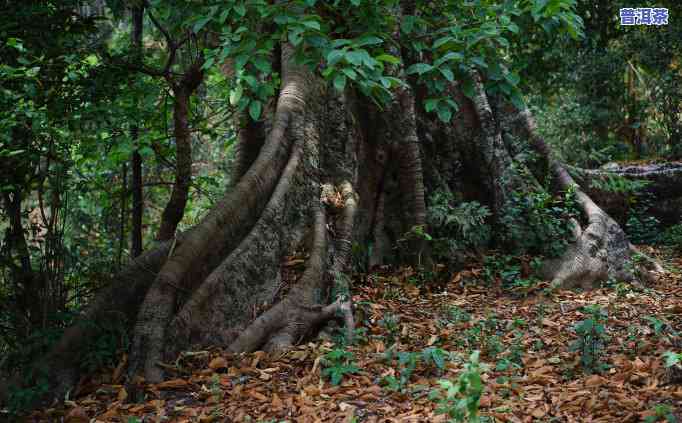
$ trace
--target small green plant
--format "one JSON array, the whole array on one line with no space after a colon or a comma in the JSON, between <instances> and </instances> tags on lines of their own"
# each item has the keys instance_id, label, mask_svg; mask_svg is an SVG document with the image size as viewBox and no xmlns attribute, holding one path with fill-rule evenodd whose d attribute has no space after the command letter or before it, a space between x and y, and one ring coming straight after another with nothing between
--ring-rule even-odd
<instances>
[{"instance_id":1,"label":"small green plant","mask_svg":"<svg viewBox=\"0 0 682 423\"><path fill-rule=\"evenodd\" d=\"M609 338L606 332L606 323L608 319L607 311L596 305L583 307L583 311L587 318L579 322L575 327L575 331L578 337L570 347L571 351L580 353L580 362L583 370L589 373L599 373L607 369L607 365L601 362L601 357Z\"/></svg>"},{"instance_id":2,"label":"small green plant","mask_svg":"<svg viewBox=\"0 0 682 423\"><path fill-rule=\"evenodd\" d=\"M386 354L386 358L389 363L395 358L397 358L397 365L398 377L390 375L383 378L381 383L389 390L403 392L409 383L410 380L419 363L423 363L426 367L434 369L441 372L445 369L445 362L449 355L447 351L434 347L429 347L419 352L403 351L395 353L390 348Z\"/></svg>"},{"instance_id":3,"label":"small green plant","mask_svg":"<svg viewBox=\"0 0 682 423\"><path fill-rule=\"evenodd\" d=\"M522 342L523 336L523 332L516 330L514 336L514 338L505 356L498 360L496 364L495 370L499 371L514 370L523 368L523 363L522 359L524 351Z\"/></svg>"},{"instance_id":4,"label":"small green plant","mask_svg":"<svg viewBox=\"0 0 682 423\"><path fill-rule=\"evenodd\" d=\"M645 196L632 208L626 222L625 229L631 242L638 244L657 244L661 239L661 222L648 211L654 202L651 198Z\"/></svg>"},{"instance_id":5,"label":"small green plant","mask_svg":"<svg viewBox=\"0 0 682 423\"><path fill-rule=\"evenodd\" d=\"M629 294L632 292L632 287L629 283L623 282L617 282L619 283L615 283L614 287L616 294L618 298L625 298Z\"/></svg>"},{"instance_id":6,"label":"small green plant","mask_svg":"<svg viewBox=\"0 0 682 423\"><path fill-rule=\"evenodd\" d=\"M645 180L631 180L615 174L613 175L608 175L602 178L596 178L592 179L591 184L592 188L595 188L599 190L623 194L635 194L645 188L650 182Z\"/></svg>"},{"instance_id":7,"label":"small green plant","mask_svg":"<svg viewBox=\"0 0 682 423\"><path fill-rule=\"evenodd\" d=\"M527 260L522 256L516 256L500 254L492 254L485 257L484 261L483 278L487 284L499 283L503 287L517 294L525 295L539 283L540 279L534 276L530 271L537 272L542 265L542 260L536 257L531 260Z\"/></svg>"},{"instance_id":8,"label":"small green plant","mask_svg":"<svg viewBox=\"0 0 682 423\"><path fill-rule=\"evenodd\" d=\"M386 358L389 363L393 361L394 358L397 358L398 363L398 377L391 375L387 376L382 379L382 384L390 391L403 392L409 381L416 367L419 360L419 355L414 352L410 352L404 351L395 353L390 348L386 353Z\"/></svg>"},{"instance_id":9,"label":"small green plant","mask_svg":"<svg viewBox=\"0 0 682 423\"><path fill-rule=\"evenodd\" d=\"M637 326L629 326L627 335L624 342L621 347L622 348L622 352L632 358L636 357L639 352L647 343L643 340L643 335L641 329Z\"/></svg>"},{"instance_id":10,"label":"small green plant","mask_svg":"<svg viewBox=\"0 0 682 423\"><path fill-rule=\"evenodd\" d=\"M120 319L112 319L97 323L91 322L90 324L97 328L97 336L88 346L83 352L83 356L81 360L81 366L90 373L105 366L115 364L118 358L120 353L128 348L130 341L127 327L125 321Z\"/></svg>"},{"instance_id":11,"label":"small green plant","mask_svg":"<svg viewBox=\"0 0 682 423\"><path fill-rule=\"evenodd\" d=\"M672 423L677 423L677 419L673 413L673 409L670 405L666 404L657 404L653 409L651 414L644 418L644 422L647 423L663 422Z\"/></svg>"},{"instance_id":12,"label":"small green plant","mask_svg":"<svg viewBox=\"0 0 682 423\"><path fill-rule=\"evenodd\" d=\"M387 332L387 341L389 346L395 344L399 338L400 330L400 319L398 315L388 313L379 321L379 325L384 328Z\"/></svg>"},{"instance_id":13,"label":"small green plant","mask_svg":"<svg viewBox=\"0 0 682 423\"><path fill-rule=\"evenodd\" d=\"M431 244L433 257L437 262L442 263L449 267L455 267L461 263L464 257L461 251L478 251L490 242L492 230L486 222L491 213L488 208L475 201L471 202L464 202L449 191L437 190L427 199L427 220L433 239Z\"/></svg>"},{"instance_id":14,"label":"small green plant","mask_svg":"<svg viewBox=\"0 0 682 423\"><path fill-rule=\"evenodd\" d=\"M658 337L662 335L666 329L666 323L655 316L651 315L649 316L645 316L644 319L648 322L656 337Z\"/></svg>"},{"instance_id":15,"label":"small green plant","mask_svg":"<svg viewBox=\"0 0 682 423\"><path fill-rule=\"evenodd\" d=\"M682 251L682 224L677 224L667 228L664 232L662 236L662 240L663 244L667 245L673 248L678 252Z\"/></svg>"},{"instance_id":16,"label":"small green plant","mask_svg":"<svg viewBox=\"0 0 682 423\"><path fill-rule=\"evenodd\" d=\"M31 387L23 388L10 389L9 396L7 403L8 409L10 415L18 415L27 411L39 400L50 391L47 379L39 379L37 384Z\"/></svg>"},{"instance_id":17,"label":"small green plant","mask_svg":"<svg viewBox=\"0 0 682 423\"><path fill-rule=\"evenodd\" d=\"M344 376L350 374L358 373L360 369L354 364L354 355L352 352L337 348L325 354L321 362L325 368L322 371L322 376L329 377L331 385L339 385Z\"/></svg>"},{"instance_id":18,"label":"small green plant","mask_svg":"<svg viewBox=\"0 0 682 423\"><path fill-rule=\"evenodd\" d=\"M677 353L670 351L666 351L663 355L665 359L665 367L668 368L678 365L679 365L682 360L682 353Z\"/></svg>"},{"instance_id":19,"label":"small green plant","mask_svg":"<svg viewBox=\"0 0 682 423\"><path fill-rule=\"evenodd\" d=\"M450 306L445 309L446 318L445 318L448 322L455 323L465 323L471 321L471 314L466 311L460 307L456 306Z\"/></svg>"},{"instance_id":20,"label":"small green plant","mask_svg":"<svg viewBox=\"0 0 682 423\"><path fill-rule=\"evenodd\" d=\"M369 273L369 259L372 254L372 243L364 244L357 243L353 243L351 247L351 269L356 273Z\"/></svg>"},{"instance_id":21,"label":"small green plant","mask_svg":"<svg viewBox=\"0 0 682 423\"><path fill-rule=\"evenodd\" d=\"M504 347L501 340L502 333L497 329L500 323L495 314L489 314L486 318L478 321L464 332L464 345L471 349L477 349L485 356L491 359L495 359L500 353L504 351Z\"/></svg>"},{"instance_id":22,"label":"small green plant","mask_svg":"<svg viewBox=\"0 0 682 423\"><path fill-rule=\"evenodd\" d=\"M455 383L449 380L439 380L440 389L432 391L429 398L437 403L436 413L440 414L444 414L449 418L449 422L480 422L479 411L480 401L484 388L481 377L481 366L479 362L479 352L474 350Z\"/></svg>"},{"instance_id":23,"label":"small green plant","mask_svg":"<svg viewBox=\"0 0 682 423\"><path fill-rule=\"evenodd\" d=\"M383 290L382 297L385 300L397 300L401 298L402 294L401 290L397 287L392 286L388 286Z\"/></svg>"},{"instance_id":24,"label":"small green plant","mask_svg":"<svg viewBox=\"0 0 682 423\"><path fill-rule=\"evenodd\" d=\"M445 368L445 361L448 354L446 351L440 348L432 347L428 347L421 352L422 359L425 365L433 368L440 372L442 372Z\"/></svg>"}]
</instances>

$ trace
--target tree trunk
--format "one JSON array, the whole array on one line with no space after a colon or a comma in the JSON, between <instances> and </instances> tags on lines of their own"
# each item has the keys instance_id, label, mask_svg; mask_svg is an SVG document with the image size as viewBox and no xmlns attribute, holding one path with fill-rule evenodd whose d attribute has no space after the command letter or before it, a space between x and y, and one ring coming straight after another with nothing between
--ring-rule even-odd
<instances>
[{"instance_id":1,"label":"tree trunk","mask_svg":"<svg viewBox=\"0 0 682 423\"><path fill-rule=\"evenodd\" d=\"M119 241L118 258L118 269L120 269L122 264L122 255L126 245L126 237L125 233L127 217L127 201L128 193L127 182L128 178L127 173L128 167L126 162L121 165L121 194L120 203L119 226L119 233L118 237Z\"/></svg>"},{"instance_id":2,"label":"tree trunk","mask_svg":"<svg viewBox=\"0 0 682 423\"><path fill-rule=\"evenodd\" d=\"M137 147L132 156L131 162L132 176L131 186L132 194L132 217L131 240L131 256L134 258L139 256L142 252L142 224L144 204L143 197L142 164L142 158ZM140 6L132 8L132 24L133 28L131 41L135 53L138 58L141 58L142 46L144 7ZM134 144L139 148L139 125L135 122L131 127L131 137Z\"/></svg>"},{"instance_id":3,"label":"tree trunk","mask_svg":"<svg viewBox=\"0 0 682 423\"><path fill-rule=\"evenodd\" d=\"M499 219L510 206L510 195L516 190L540 189L541 172L515 160L511 137L535 149L544 160L559 190L576 186L573 180L536 132L529 112L491 101L478 79L473 101L466 98L455 85L450 92L461 108L451 123L443 124L415 108L412 92L398 92L390 106L381 111L349 89L339 94L301 65L292 62L292 48L284 46L281 52L281 87L276 106L259 122L246 121L238 141L238 155L231 183L223 197L195 227L135 259L91 306L83 321L97 321L118 312L135 322L128 369L128 382L133 384L139 374L148 382L159 382L164 375L159 363L170 360L181 350L209 344L221 346L235 352L282 349L305 338L338 311L344 314L348 337L352 336L353 320L350 312L348 267L353 243L376 245L369 263L379 264L388 253L390 233L394 241L412 227L426 223L424 193L446 188L489 204ZM576 222L576 238L563 257L547 265L547 276L557 285L591 284L606 277L635 278L627 264L632 250L621 228L578 187L577 198L585 218L582 226ZM82 323L70 328L47 359L56 395L61 395L78 374L78 349L96 330ZM305 269L297 280L290 280L281 269L283 259L294 252L309 254ZM411 252L419 256L419 247Z\"/></svg>"},{"instance_id":4,"label":"tree trunk","mask_svg":"<svg viewBox=\"0 0 682 423\"><path fill-rule=\"evenodd\" d=\"M189 125L189 114L190 98L203 79L203 73L201 69L202 63L193 63L179 83L173 84L174 100L173 104L174 134L176 150L176 168L175 179L170 199L163 211L157 239L162 241L172 239L175 235L177 226L182 219L188 198L192 175L192 151L191 144L192 140Z\"/></svg>"}]
</instances>

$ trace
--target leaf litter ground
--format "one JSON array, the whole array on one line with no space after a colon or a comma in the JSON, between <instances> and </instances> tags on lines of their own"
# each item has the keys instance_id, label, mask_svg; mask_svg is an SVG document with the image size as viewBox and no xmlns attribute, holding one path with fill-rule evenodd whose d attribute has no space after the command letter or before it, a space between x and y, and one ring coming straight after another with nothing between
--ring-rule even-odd
<instances>
[{"instance_id":1,"label":"leaf litter ground","mask_svg":"<svg viewBox=\"0 0 682 423\"><path fill-rule=\"evenodd\" d=\"M339 346L332 339L311 341L282 354L256 353L236 355L217 349L187 352L167 367L167 381L154 385L143 385L146 401L132 404L121 381L125 355L117 367L83 382L65 404L34 413L29 421L108 422L446 422L428 395L442 379L455 380L472 349L481 350L481 361L488 365L482 376L486 387L480 402L481 415L494 422L634 422L655 419L654 410L664 404L676 413L682 403L682 385L670 379L662 356L665 351L682 351L679 333L682 329L682 275L672 272L640 291L624 285L586 292L564 291L545 293L542 285L524 295L481 282L482 268L472 265L438 287L413 285L414 273L411 269L382 270L371 275L357 275L354 294L358 335L353 345L342 347L351 352L359 372L345 375L338 387L322 376L325 354ZM581 368L578 354L568 348L576 337L574 326L586 317L582 310L585 305L598 305L609 312L605 330L610 338L601 357L608 368L599 374L590 374ZM422 359L411 372L396 360L385 359L389 348L393 354L430 351L437 357L430 363ZM672 264L682 268L682 259L672 260Z\"/></svg>"}]
</instances>

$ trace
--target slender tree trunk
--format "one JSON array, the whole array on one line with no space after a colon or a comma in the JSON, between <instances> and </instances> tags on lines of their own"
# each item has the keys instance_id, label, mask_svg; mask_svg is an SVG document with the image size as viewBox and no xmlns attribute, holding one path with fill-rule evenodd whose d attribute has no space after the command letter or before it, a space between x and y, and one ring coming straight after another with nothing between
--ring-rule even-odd
<instances>
[{"instance_id":1,"label":"slender tree trunk","mask_svg":"<svg viewBox=\"0 0 682 423\"><path fill-rule=\"evenodd\" d=\"M132 156L131 162L132 176L131 186L132 194L132 217L131 240L131 257L138 257L142 252L143 247L142 242L142 225L144 204L143 197L143 193L142 158L137 147ZM133 25L132 38L132 44L136 57L141 59L142 51L143 23L144 8L141 6L132 8L132 21ZM139 147L139 126L135 122L131 127L131 137L136 146Z\"/></svg>"},{"instance_id":2,"label":"slender tree trunk","mask_svg":"<svg viewBox=\"0 0 682 423\"><path fill-rule=\"evenodd\" d=\"M123 251L126 246L126 233L125 235L127 216L127 201L128 193L127 180L128 178L127 173L128 167L126 162L121 165L121 193L120 204L119 227L119 240L118 263L118 269L121 269Z\"/></svg>"},{"instance_id":3,"label":"slender tree trunk","mask_svg":"<svg viewBox=\"0 0 682 423\"><path fill-rule=\"evenodd\" d=\"M157 239L162 240L172 239L175 235L176 229L184 214L192 178L192 142L189 124L189 108L191 96L203 79L203 73L201 69L201 63L194 63L189 69L180 82L174 86L174 132L176 151L176 169L175 180L170 198L163 212Z\"/></svg>"},{"instance_id":4,"label":"slender tree trunk","mask_svg":"<svg viewBox=\"0 0 682 423\"><path fill-rule=\"evenodd\" d=\"M32 328L38 328L43 319L39 300L41 287L39 274L33 270L31 258L22 222L21 210L23 198L21 188L16 187L11 191L5 191L3 195L6 209L9 219L9 225L5 237L5 260L10 272L19 305L18 310L27 313L27 324L25 328L25 335L29 335Z\"/></svg>"}]
</instances>

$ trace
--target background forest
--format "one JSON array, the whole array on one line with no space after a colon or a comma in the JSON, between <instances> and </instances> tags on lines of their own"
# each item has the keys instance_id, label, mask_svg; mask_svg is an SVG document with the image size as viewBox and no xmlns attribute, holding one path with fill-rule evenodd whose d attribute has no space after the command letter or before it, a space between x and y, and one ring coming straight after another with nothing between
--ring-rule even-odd
<instances>
[{"instance_id":1,"label":"background forest","mask_svg":"<svg viewBox=\"0 0 682 423\"><path fill-rule=\"evenodd\" d=\"M32 414L36 422L64 417L69 421L144 421L165 406L103 414L116 404L162 398L177 409L165 417L189 421L246 421L259 418L361 421L413 413L426 420L561 421L571 418L674 420L682 393L678 384L682 349L679 292L682 240L682 8L677 1L497 0L335 0L245 1L181 0L3 1L0 37L0 418L16 418L57 398L61 405ZM244 377L236 354L286 349L302 341L293 362L331 387L364 377L370 385L335 402L336 391L307 393L338 408L338 414L317 415L321 403L288 403L285 395L251 389L245 379L270 381L263 355L247 356L254 375ZM625 367L640 373L630 389L654 389L635 405L561 407L570 400L527 400L538 394L532 387L521 396L518 385L583 383L598 390ZM192 417L177 410L178 397L155 397L138 377L172 392L204 385L206 406ZM669 11L669 25L622 27L618 20L621 7L664 7ZM595 213L607 229L595 234L606 268L577 269L583 234L592 234ZM390 410L377 411L372 397L389 398ZM556 380L541 372L548 365L561 374ZM531 114L537 125L514 126ZM251 414L248 400L267 404ZM408 410L396 406L408 400L420 405ZM192 366L213 371L198 377ZM289 320L292 324L274 327L273 320ZM427 399L429 383L439 388ZM229 287L203 290L211 283ZM306 320L304 330L289 326ZM316 336L322 326L326 344Z\"/></svg>"}]
</instances>

